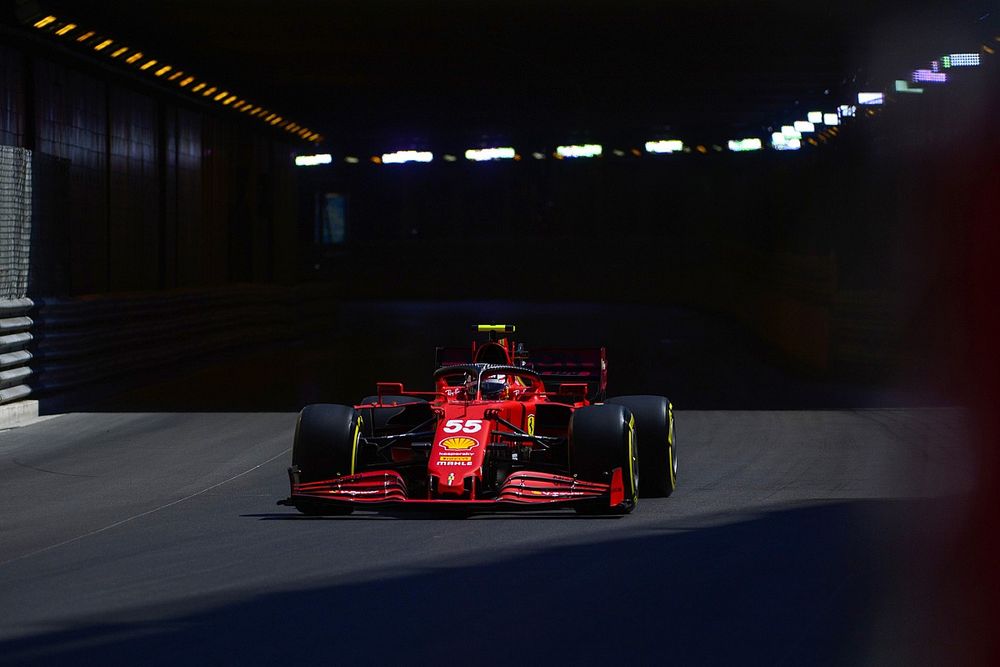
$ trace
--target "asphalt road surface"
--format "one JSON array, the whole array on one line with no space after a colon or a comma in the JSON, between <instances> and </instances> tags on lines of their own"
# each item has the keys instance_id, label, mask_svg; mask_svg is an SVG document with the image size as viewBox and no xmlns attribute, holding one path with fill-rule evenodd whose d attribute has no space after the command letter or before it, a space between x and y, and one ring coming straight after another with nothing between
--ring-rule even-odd
<instances>
[{"instance_id":1,"label":"asphalt road surface","mask_svg":"<svg viewBox=\"0 0 1000 667\"><path fill-rule=\"evenodd\" d=\"M948 654L954 639L934 630L946 609L940 568L961 522L975 464L966 450L967 417L959 408L820 411L678 411L680 486L671 499L643 500L632 516L610 518L579 517L568 511L448 518L360 513L340 518L307 518L274 504L285 495L295 413L68 414L0 434L0 663L13 665L342 664L619 664L914 665Z\"/></svg>"}]
</instances>

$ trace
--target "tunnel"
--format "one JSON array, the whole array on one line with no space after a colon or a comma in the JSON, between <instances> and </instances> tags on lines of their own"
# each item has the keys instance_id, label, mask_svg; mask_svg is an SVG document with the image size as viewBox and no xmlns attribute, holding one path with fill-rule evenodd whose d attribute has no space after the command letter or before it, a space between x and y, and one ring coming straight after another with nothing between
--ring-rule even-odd
<instances>
[{"instance_id":1,"label":"tunnel","mask_svg":"<svg viewBox=\"0 0 1000 667\"><path fill-rule=\"evenodd\" d=\"M0 649L0 664L271 664L301 659L360 664L437 661L595 663L624 658L643 664L996 664L997 574L998 315L998 9L993 2L760 3L606 0L251 2L9 0L0 4ZM465 516L366 508L348 516L308 516L274 503L289 495L303 407L382 405L383 394L455 391L433 375L451 349L466 364L498 340L511 364L542 370L564 349L586 388L552 371L548 393L591 409L622 396L669 396L679 462L674 493L641 500L629 516L591 517L557 508Z\"/></svg>"}]
</instances>

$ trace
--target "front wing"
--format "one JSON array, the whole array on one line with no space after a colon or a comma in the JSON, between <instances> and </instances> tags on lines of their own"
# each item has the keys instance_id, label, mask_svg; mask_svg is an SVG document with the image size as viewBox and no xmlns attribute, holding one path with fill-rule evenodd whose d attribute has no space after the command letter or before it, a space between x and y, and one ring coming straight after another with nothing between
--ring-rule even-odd
<instances>
[{"instance_id":1,"label":"front wing","mask_svg":"<svg viewBox=\"0 0 1000 667\"><path fill-rule=\"evenodd\" d=\"M321 481L297 483L292 481L291 497L278 502L281 505L295 506L296 500L340 506L384 508L389 507L430 508L450 508L486 511L492 509L538 509L567 506L583 502L592 504L603 500L610 507L624 506L621 467L612 471L611 484L585 481L573 477L534 471L521 471L510 474L501 487L495 499L445 499L409 498L404 478L398 472L390 470L368 471Z\"/></svg>"}]
</instances>

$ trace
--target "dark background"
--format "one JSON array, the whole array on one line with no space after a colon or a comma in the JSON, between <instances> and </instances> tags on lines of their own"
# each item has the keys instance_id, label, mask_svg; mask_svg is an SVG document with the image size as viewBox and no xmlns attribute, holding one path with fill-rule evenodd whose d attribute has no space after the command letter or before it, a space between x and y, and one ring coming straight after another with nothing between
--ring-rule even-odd
<instances>
[{"instance_id":1,"label":"dark background","mask_svg":"<svg viewBox=\"0 0 1000 667\"><path fill-rule=\"evenodd\" d=\"M275 382L291 387L280 406L313 395L301 388L337 366L325 356L332 343L349 343L375 357L374 342L393 344L385 359L425 353L426 335L406 336L406 323L437 322L432 311L451 301L558 303L641 304L626 329L596 312L590 320L592 338L661 340L665 312L707 323L682 329L711 344L691 346L682 366L690 378L701 368L729 369L741 390L727 393L693 381L689 407L791 407L807 386L810 407L890 404L876 388L898 388L908 403L972 406L974 442L983 460L980 507L957 550L953 567L971 578L965 591L980 620L990 617L995 554L997 341L998 171L996 56L921 95L890 95L885 107L798 153L733 154L713 149L742 136L760 136L813 110L851 102L859 90L881 90L941 53L1000 48L995 2L860 3L620 2L234 2L98 2L4 3L0 64L0 142L35 150L35 247L29 297L55 305L101 303L107 310L240 289L316 290L291 313L329 309L330 319L265 336L263 319L242 315L226 348L225 371L204 370L222 358L187 353L182 364L159 364L157 378L182 373L135 405L113 391L101 409L191 405L247 408L231 378L297 370ZM324 141L315 146L30 28L24 16L66 14L321 132ZM315 196L328 191L348 196L348 242L341 248L319 248L313 238ZM100 387L150 383L150 371L129 359L149 356L139 328L114 359L123 371ZM493 143L515 145L525 158L512 164L444 163L439 156ZM602 142L606 157L579 162L528 158L574 140ZM707 147L707 154L633 157L629 150L661 136ZM90 386L75 384L72 401L42 365L40 397L62 408L86 408ZM368 158L396 148L431 149L438 157L432 165L380 166ZM43 310L39 317L39 359L76 326ZM317 151L335 155L330 167L294 170L292 156ZM373 305L387 299L422 304L423 319ZM168 311L151 308L142 319L151 332L174 326ZM261 339L282 352L268 364L251 365ZM645 388L650 376L637 370L619 381ZM183 373L202 374L194 394ZM390 332L366 339L365 326ZM370 324L348 319L375 312Z\"/></svg>"}]
</instances>

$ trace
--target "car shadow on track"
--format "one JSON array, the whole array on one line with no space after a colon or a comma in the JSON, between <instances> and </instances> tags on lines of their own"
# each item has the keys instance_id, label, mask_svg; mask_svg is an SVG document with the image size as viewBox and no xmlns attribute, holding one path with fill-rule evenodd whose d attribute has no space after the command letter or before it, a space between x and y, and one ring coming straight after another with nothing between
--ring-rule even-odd
<instances>
[{"instance_id":1,"label":"car shadow on track","mask_svg":"<svg viewBox=\"0 0 1000 667\"><path fill-rule=\"evenodd\" d=\"M949 634L947 582L932 560L943 547L933 529L937 501L849 501L769 510L737 523L718 524L718 518L687 517L683 527L644 522L623 536L580 544L581 534L505 551L488 542L472 557L391 563L379 570L321 580L296 577L299 550L286 552L287 576L218 593L62 621L55 628L0 641L0 664L39 665L316 664L377 665L447 661L475 665L546 664L753 664L784 665L930 664L962 644ZM279 515L245 515L263 520L317 520Z\"/></svg>"},{"instance_id":2,"label":"car shadow on track","mask_svg":"<svg viewBox=\"0 0 1000 667\"><path fill-rule=\"evenodd\" d=\"M240 518L255 518L262 521L331 521L388 520L392 519L409 520L562 520L619 520L624 517L617 515L602 516L578 515L571 511L549 512L508 512L464 514L456 512L444 512L440 513L407 511L399 512L380 511L378 512L358 512L344 516L309 516L292 513L271 513L241 514Z\"/></svg>"}]
</instances>

